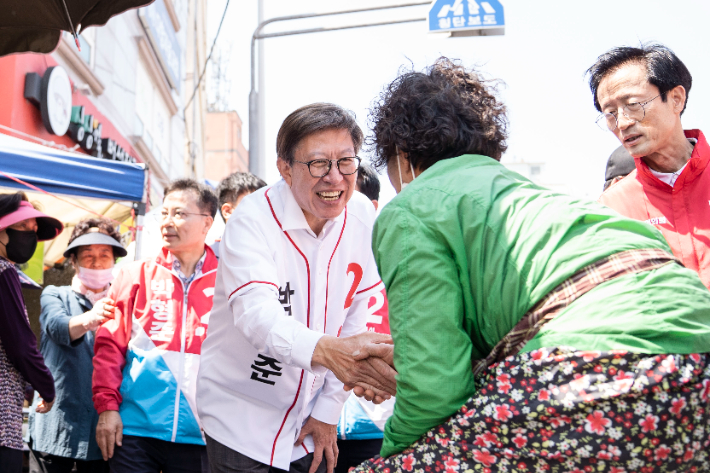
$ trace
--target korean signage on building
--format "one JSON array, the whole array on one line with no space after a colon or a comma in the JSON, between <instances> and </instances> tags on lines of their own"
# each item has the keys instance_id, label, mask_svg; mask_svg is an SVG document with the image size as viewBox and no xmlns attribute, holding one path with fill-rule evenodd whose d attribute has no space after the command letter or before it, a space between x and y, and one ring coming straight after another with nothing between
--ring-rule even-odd
<instances>
[{"instance_id":1,"label":"korean signage on building","mask_svg":"<svg viewBox=\"0 0 710 473\"><path fill-rule=\"evenodd\" d=\"M180 61L180 47L168 12L163 0L155 0L152 4L138 10L139 17L145 29L171 87L180 93L181 64Z\"/></svg>"},{"instance_id":2,"label":"korean signage on building","mask_svg":"<svg viewBox=\"0 0 710 473\"><path fill-rule=\"evenodd\" d=\"M55 66L47 69L43 77L34 72L26 74L25 82L24 97L40 109L43 123L46 129L51 133L58 136L68 135L73 140L85 151L91 155L100 158L135 163L136 159L130 155L112 139L102 137L102 124L90 114L86 114L84 106L73 106L71 84L66 72L61 66Z\"/></svg>"}]
</instances>

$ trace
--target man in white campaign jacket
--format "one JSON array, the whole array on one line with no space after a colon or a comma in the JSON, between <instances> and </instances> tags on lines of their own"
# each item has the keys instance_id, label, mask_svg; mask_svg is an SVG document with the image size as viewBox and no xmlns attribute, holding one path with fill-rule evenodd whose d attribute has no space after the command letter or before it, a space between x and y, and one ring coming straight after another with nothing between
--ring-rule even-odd
<instances>
[{"instance_id":1,"label":"man in white campaign jacket","mask_svg":"<svg viewBox=\"0 0 710 473\"><path fill-rule=\"evenodd\" d=\"M294 111L283 123L277 137L278 165L283 181L247 196L228 221L220 249L221 254L209 331L202 348L202 359L197 382L198 411L205 431L211 472L290 470L298 473L332 471L337 461L336 427L342 407L348 396L341 381L358 386L382 400L394 393L394 372L382 359L366 356L388 350L389 336L365 332L369 297L383 289L371 251L371 233L376 211L366 197L354 191L360 159L356 156L364 135L349 112L333 104L313 104Z\"/></svg>"}]
</instances>

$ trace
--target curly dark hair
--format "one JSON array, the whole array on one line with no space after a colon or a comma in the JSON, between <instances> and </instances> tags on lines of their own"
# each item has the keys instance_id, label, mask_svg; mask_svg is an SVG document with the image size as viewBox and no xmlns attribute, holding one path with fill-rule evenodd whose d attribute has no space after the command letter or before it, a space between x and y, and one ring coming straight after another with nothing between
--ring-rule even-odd
<instances>
[{"instance_id":1,"label":"curly dark hair","mask_svg":"<svg viewBox=\"0 0 710 473\"><path fill-rule=\"evenodd\" d=\"M89 232L91 228L98 228L100 232L104 233L113 238L118 242L121 243L121 236L120 234L108 219L90 218L82 220L76 224L68 241L68 245L72 243L77 238ZM72 256L76 255L77 248L72 249ZM117 256L114 248L114 260Z\"/></svg>"},{"instance_id":2,"label":"curly dark hair","mask_svg":"<svg viewBox=\"0 0 710 473\"><path fill-rule=\"evenodd\" d=\"M495 96L498 81L487 81L474 69L467 70L461 65L445 57L440 57L423 72L409 71L402 73L382 91L371 107L369 120L373 133L366 143L374 154L373 165L382 170L397 153L397 149L407 154L410 162L419 169L425 170L440 160L456 157L465 154L481 154L499 161L506 147L508 121L506 115L506 108Z\"/></svg>"}]
</instances>

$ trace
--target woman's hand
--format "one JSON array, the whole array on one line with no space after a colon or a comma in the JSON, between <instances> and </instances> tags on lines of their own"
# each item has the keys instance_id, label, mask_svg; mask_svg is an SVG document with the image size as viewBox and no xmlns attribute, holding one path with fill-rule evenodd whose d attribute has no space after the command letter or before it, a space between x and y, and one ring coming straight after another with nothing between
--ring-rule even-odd
<instances>
[{"instance_id":1,"label":"woman's hand","mask_svg":"<svg viewBox=\"0 0 710 473\"><path fill-rule=\"evenodd\" d=\"M396 382L395 377L397 373L391 366L393 355L392 338L388 335L371 332L366 332L348 337L340 338L325 336L320 339L316 345L311 362L329 369L345 386L346 391L357 386L361 388L355 391L357 395L363 396L367 399L380 403L396 394Z\"/></svg>"},{"instance_id":2,"label":"woman's hand","mask_svg":"<svg viewBox=\"0 0 710 473\"><path fill-rule=\"evenodd\" d=\"M71 340L73 341L79 338L89 331L97 330L100 325L106 321L115 317L115 302L110 298L106 297L98 300L91 310L79 315L72 317L69 322L69 331Z\"/></svg>"},{"instance_id":3,"label":"woman's hand","mask_svg":"<svg viewBox=\"0 0 710 473\"><path fill-rule=\"evenodd\" d=\"M104 322L109 319L114 319L115 303L112 298L105 297L96 302L92 309L83 315L87 316L83 322L83 324L87 331L91 331L95 330Z\"/></svg>"},{"instance_id":4,"label":"woman's hand","mask_svg":"<svg viewBox=\"0 0 710 473\"><path fill-rule=\"evenodd\" d=\"M54 401L54 400L50 402L47 402L41 398L39 398L39 402L36 408L36 412L39 413L43 414L49 412L52 408Z\"/></svg>"}]
</instances>

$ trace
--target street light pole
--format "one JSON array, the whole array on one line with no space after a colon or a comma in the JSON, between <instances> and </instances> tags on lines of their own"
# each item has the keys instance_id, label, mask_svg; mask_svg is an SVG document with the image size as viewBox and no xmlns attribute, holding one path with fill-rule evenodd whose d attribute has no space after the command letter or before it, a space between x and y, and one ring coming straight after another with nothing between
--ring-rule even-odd
<instances>
[{"instance_id":1,"label":"street light pole","mask_svg":"<svg viewBox=\"0 0 710 473\"><path fill-rule=\"evenodd\" d=\"M276 22L366 12L418 6L431 4L430 0L402 4L329 12L276 17L265 21L261 21L253 33L251 43L251 88L249 96L249 171L264 179L265 166L260 135L264 133L260 126L264 121L264 109L258 105L264 103L261 86L263 85L263 69L261 59L262 48L260 47L259 81L260 89L256 90L256 65L255 52L257 40L269 38L358 28L398 24L422 21L426 21L426 17L392 20L334 27L320 27L272 33L262 33L263 28L267 25Z\"/></svg>"},{"instance_id":2,"label":"street light pole","mask_svg":"<svg viewBox=\"0 0 710 473\"><path fill-rule=\"evenodd\" d=\"M258 86L257 90L258 98L257 107L260 112L258 115L258 122L257 129L259 133L257 137L257 143L261 144L265 143L264 139L265 119L265 114L264 110L265 104L265 80L264 82L265 46L264 41L259 41L257 47ZM258 176L265 176L265 149L260 146L257 148L260 153L256 155L258 170ZM264 0L258 0L259 11L258 19L260 25L264 20Z\"/></svg>"},{"instance_id":3,"label":"street light pole","mask_svg":"<svg viewBox=\"0 0 710 473\"><path fill-rule=\"evenodd\" d=\"M255 86L255 39L253 35L251 43L251 88L249 98L249 172L257 176L262 176L260 167L259 148L259 128L258 124L259 118L259 98ZM258 20L260 26L263 22L263 0L258 0ZM262 59L263 47L259 47L260 66L264 64ZM263 77L263 68L259 68L259 78ZM262 81L260 79L260 86Z\"/></svg>"}]
</instances>

